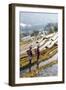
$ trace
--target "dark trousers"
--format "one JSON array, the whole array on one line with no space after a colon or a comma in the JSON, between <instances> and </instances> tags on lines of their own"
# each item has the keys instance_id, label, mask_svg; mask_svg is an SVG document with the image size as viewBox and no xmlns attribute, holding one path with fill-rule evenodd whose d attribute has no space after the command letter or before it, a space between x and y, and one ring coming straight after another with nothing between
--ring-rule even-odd
<instances>
[{"instance_id":1,"label":"dark trousers","mask_svg":"<svg viewBox=\"0 0 66 90\"><path fill-rule=\"evenodd\" d=\"M39 68L39 56L37 56L37 68Z\"/></svg>"},{"instance_id":2,"label":"dark trousers","mask_svg":"<svg viewBox=\"0 0 66 90\"><path fill-rule=\"evenodd\" d=\"M29 61L29 72L31 72L31 58Z\"/></svg>"}]
</instances>

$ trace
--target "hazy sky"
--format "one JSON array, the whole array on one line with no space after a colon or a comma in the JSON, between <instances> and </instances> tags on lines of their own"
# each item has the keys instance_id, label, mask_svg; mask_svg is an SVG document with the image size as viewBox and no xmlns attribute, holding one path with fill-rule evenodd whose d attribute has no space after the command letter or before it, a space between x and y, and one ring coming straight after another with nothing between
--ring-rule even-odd
<instances>
[{"instance_id":1,"label":"hazy sky","mask_svg":"<svg viewBox=\"0 0 66 90\"><path fill-rule=\"evenodd\" d=\"M57 23L58 21L58 14L57 13L53 14L55 13L40 13L32 12L34 13L30 12L21 12L20 11L19 16L20 20L19 18L20 23L28 24L37 25L46 25L48 23Z\"/></svg>"}]
</instances>

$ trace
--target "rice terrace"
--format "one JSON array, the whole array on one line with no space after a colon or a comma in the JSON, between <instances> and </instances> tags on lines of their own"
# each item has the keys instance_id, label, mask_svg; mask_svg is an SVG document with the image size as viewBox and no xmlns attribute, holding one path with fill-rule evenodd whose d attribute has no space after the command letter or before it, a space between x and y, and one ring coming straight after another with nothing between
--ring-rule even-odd
<instances>
[{"instance_id":1,"label":"rice terrace","mask_svg":"<svg viewBox=\"0 0 66 90\"><path fill-rule=\"evenodd\" d=\"M58 27L57 18L57 14L47 13L49 14L45 13L34 13L20 12L20 44L19 42L20 46L20 75L21 79L23 77L42 77L53 76L57 76L58 72ZM52 15L53 17L55 19L52 19ZM39 18L40 16L41 20ZM22 17L24 18L21 18Z\"/></svg>"}]
</instances>

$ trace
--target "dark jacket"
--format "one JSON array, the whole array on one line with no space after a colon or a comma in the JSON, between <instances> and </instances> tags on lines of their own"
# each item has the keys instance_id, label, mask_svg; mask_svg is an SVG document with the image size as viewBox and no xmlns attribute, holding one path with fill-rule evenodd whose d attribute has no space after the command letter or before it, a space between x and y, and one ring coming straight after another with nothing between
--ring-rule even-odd
<instances>
[{"instance_id":1,"label":"dark jacket","mask_svg":"<svg viewBox=\"0 0 66 90\"><path fill-rule=\"evenodd\" d=\"M32 50L30 49L28 50L27 51L28 56L32 57Z\"/></svg>"}]
</instances>

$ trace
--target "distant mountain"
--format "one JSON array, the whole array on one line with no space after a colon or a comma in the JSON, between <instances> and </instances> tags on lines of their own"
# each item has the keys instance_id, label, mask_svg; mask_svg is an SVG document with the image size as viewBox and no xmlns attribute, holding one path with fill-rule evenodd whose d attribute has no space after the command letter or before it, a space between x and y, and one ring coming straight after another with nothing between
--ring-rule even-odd
<instances>
[{"instance_id":1,"label":"distant mountain","mask_svg":"<svg viewBox=\"0 0 66 90\"><path fill-rule=\"evenodd\" d=\"M43 30L44 25L36 25L26 24L22 24L21 22L20 27L20 32L25 33L29 33L30 34L34 31L38 31Z\"/></svg>"},{"instance_id":2,"label":"distant mountain","mask_svg":"<svg viewBox=\"0 0 66 90\"><path fill-rule=\"evenodd\" d=\"M20 36L24 36L22 37L30 35L35 31L41 32L45 31L47 33L45 34L51 33L57 31L58 31L58 24L56 23L48 23L48 24L44 26L45 25L34 25L21 23L20 26L20 34L23 34Z\"/></svg>"},{"instance_id":3,"label":"distant mountain","mask_svg":"<svg viewBox=\"0 0 66 90\"><path fill-rule=\"evenodd\" d=\"M47 34L50 33L58 31L58 23L48 23L44 28L44 30Z\"/></svg>"}]
</instances>

